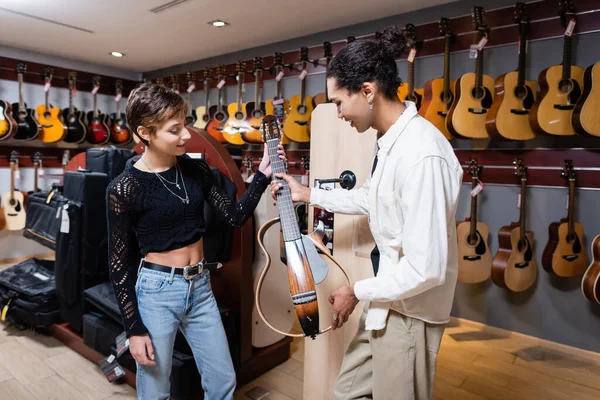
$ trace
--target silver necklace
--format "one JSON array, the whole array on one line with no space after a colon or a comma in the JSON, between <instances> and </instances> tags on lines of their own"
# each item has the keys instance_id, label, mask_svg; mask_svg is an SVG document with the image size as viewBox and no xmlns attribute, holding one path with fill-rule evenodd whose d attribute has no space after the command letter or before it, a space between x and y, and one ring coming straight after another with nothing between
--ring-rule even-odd
<instances>
[{"instance_id":1,"label":"silver necklace","mask_svg":"<svg viewBox=\"0 0 600 400\"><path fill-rule=\"evenodd\" d=\"M181 200L185 204L189 204L189 198L183 177L179 166L177 162L175 162L176 172L176 179L175 183L168 181L168 180L152 170L145 161L142 156L140 159L149 170L159 178L159 180L168 191L173 195ZM165 181L171 184L174 184L179 190L180 188L178 182L178 178L181 174L181 180L184 188L185 194L185 198L181 197L172 191L165 183Z\"/></svg>"}]
</instances>

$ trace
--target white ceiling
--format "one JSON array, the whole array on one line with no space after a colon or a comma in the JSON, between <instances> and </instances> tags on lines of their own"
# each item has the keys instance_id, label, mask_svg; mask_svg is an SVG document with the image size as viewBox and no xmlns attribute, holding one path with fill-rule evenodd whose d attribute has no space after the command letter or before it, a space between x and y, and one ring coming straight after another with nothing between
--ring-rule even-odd
<instances>
[{"instance_id":1,"label":"white ceiling","mask_svg":"<svg viewBox=\"0 0 600 400\"><path fill-rule=\"evenodd\" d=\"M0 0L0 44L12 47L139 72L149 71L337 28L450 2L452 0L373 0L367 1L335 0L189 0L157 14L148 11L171 0ZM232 24L225 28L215 28L206 23L216 19L222 19ZM126 53L125 57L118 59L108 54L114 50ZM53 23L49 21L89 30L90 33ZM42 18L50 21L38 20L32 17Z\"/></svg>"}]
</instances>

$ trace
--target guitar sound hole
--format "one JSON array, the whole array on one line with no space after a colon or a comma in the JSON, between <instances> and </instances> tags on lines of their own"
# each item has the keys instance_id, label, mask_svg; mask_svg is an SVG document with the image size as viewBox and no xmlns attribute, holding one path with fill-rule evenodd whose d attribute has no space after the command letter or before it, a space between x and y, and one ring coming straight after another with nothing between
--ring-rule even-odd
<instances>
[{"instance_id":1,"label":"guitar sound hole","mask_svg":"<svg viewBox=\"0 0 600 400\"><path fill-rule=\"evenodd\" d=\"M48 119L52 116L51 115L49 112L44 112L44 118Z\"/></svg>"},{"instance_id":2,"label":"guitar sound hole","mask_svg":"<svg viewBox=\"0 0 600 400\"><path fill-rule=\"evenodd\" d=\"M524 252L526 251L528 247L528 243L527 240L519 240L517 247L518 251L520 252Z\"/></svg>"},{"instance_id":3,"label":"guitar sound hole","mask_svg":"<svg viewBox=\"0 0 600 400\"><path fill-rule=\"evenodd\" d=\"M207 123L208 122L210 118L209 116L205 114L205 115L202 116L202 120Z\"/></svg>"},{"instance_id":4,"label":"guitar sound hole","mask_svg":"<svg viewBox=\"0 0 600 400\"><path fill-rule=\"evenodd\" d=\"M261 110L257 110L253 111L253 116L255 119L259 119L262 118L263 115Z\"/></svg>"},{"instance_id":5,"label":"guitar sound hole","mask_svg":"<svg viewBox=\"0 0 600 400\"><path fill-rule=\"evenodd\" d=\"M16 204L18 202L14 199L10 199L9 202L10 206L14 207Z\"/></svg>"},{"instance_id":6,"label":"guitar sound hole","mask_svg":"<svg viewBox=\"0 0 600 400\"><path fill-rule=\"evenodd\" d=\"M468 245L474 246L478 243L479 239L477 235L472 235L474 236L469 235L467 241L470 244Z\"/></svg>"},{"instance_id":7,"label":"guitar sound hole","mask_svg":"<svg viewBox=\"0 0 600 400\"><path fill-rule=\"evenodd\" d=\"M523 86L517 86L516 88L515 86L514 93L515 97L521 100L522 100L526 97L527 93L527 89Z\"/></svg>"},{"instance_id":8,"label":"guitar sound hole","mask_svg":"<svg viewBox=\"0 0 600 400\"><path fill-rule=\"evenodd\" d=\"M75 123L76 119L75 116L71 116L73 115L69 116L69 123Z\"/></svg>"},{"instance_id":9,"label":"guitar sound hole","mask_svg":"<svg viewBox=\"0 0 600 400\"><path fill-rule=\"evenodd\" d=\"M297 109L298 113L302 115L306 113L307 111L307 107L305 106L300 105Z\"/></svg>"},{"instance_id":10,"label":"guitar sound hole","mask_svg":"<svg viewBox=\"0 0 600 400\"><path fill-rule=\"evenodd\" d=\"M445 104L451 104L453 99L453 96L451 92L441 92L440 95L440 100Z\"/></svg>"},{"instance_id":11,"label":"guitar sound hole","mask_svg":"<svg viewBox=\"0 0 600 400\"><path fill-rule=\"evenodd\" d=\"M472 97L477 100L482 100L485 94L484 88L479 86L475 86L472 90Z\"/></svg>"},{"instance_id":12,"label":"guitar sound hole","mask_svg":"<svg viewBox=\"0 0 600 400\"><path fill-rule=\"evenodd\" d=\"M215 115L215 119L220 122L222 122L225 118L225 117L224 113L218 113Z\"/></svg>"},{"instance_id":13,"label":"guitar sound hole","mask_svg":"<svg viewBox=\"0 0 600 400\"><path fill-rule=\"evenodd\" d=\"M559 83L559 89L562 93L566 94L570 92L573 88L573 84L570 80L566 79L562 79Z\"/></svg>"},{"instance_id":14,"label":"guitar sound hole","mask_svg":"<svg viewBox=\"0 0 600 400\"><path fill-rule=\"evenodd\" d=\"M243 119L243 115L244 116L242 112L238 111L234 114L234 115L236 119L240 120Z\"/></svg>"}]
</instances>

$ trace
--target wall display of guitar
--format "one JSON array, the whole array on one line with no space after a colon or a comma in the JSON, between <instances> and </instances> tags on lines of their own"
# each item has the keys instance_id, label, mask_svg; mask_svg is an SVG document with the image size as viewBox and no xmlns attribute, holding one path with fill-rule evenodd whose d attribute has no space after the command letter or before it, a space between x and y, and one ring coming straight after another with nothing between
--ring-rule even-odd
<instances>
[{"instance_id":1,"label":"wall display of guitar","mask_svg":"<svg viewBox=\"0 0 600 400\"><path fill-rule=\"evenodd\" d=\"M575 222L575 195L576 175L571 160L565 160L561 174L569 180L568 209L567 217L558 222L553 222L549 227L549 239L542 257L542 264L546 272L555 274L561 277L571 277L581 275L588 266L589 261L586 251L583 247L583 239L584 231L583 226L580 222Z\"/></svg>"},{"instance_id":2,"label":"wall display of guitar","mask_svg":"<svg viewBox=\"0 0 600 400\"><path fill-rule=\"evenodd\" d=\"M106 144L110 138L110 131L108 117L98 109L97 102L97 89L100 85L100 76L94 76L93 81L94 90L93 91L93 111L88 112L87 117L89 125L89 135L87 138L87 142L94 144Z\"/></svg>"},{"instance_id":3,"label":"wall display of guitar","mask_svg":"<svg viewBox=\"0 0 600 400\"><path fill-rule=\"evenodd\" d=\"M267 100L265 106L267 115L274 115L278 120L283 130L285 131L285 122L289 108L289 101L283 97L281 80L283 76L283 64L282 53L275 53L274 58L274 70L276 82L276 96L272 99ZM282 138L282 144L286 145L290 142L289 138L284 134Z\"/></svg>"},{"instance_id":4,"label":"wall display of guitar","mask_svg":"<svg viewBox=\"0 0 600 400\"><path fill-rule=\"evenodd\" d=\"M417 49L417 40L414 25L409 23L405 28L405 38L409 52L408 65L408 85L404 84L398 87L397 94L401 101L407 100L414 102L418 110L420 109L424 94L423 89L414 89L414 59Z\"/></svg>"},{"instance_id":5,"label":"wall display of guitar","mask_svg":"<svg viewBox=\"0 0 600 400\"><path fill-rule=\"evenodd\" d=\"M76 72L69 72L68 80L69 82L69 107L64 109L62 113L67 132L63 140L68 143L81 143L85 141L86 137L90 134L85 115L85 113L76 109L73 104L73 95L76 85Z\"/></svg>"},{"instance_id":6,"label":"wall display of guitar","mask_svg":"<svg viewBox=\"0 0 600 400\"><path fill-rule=\"evenodd\" d=\"M260 276L255 293L255 303L259 314L267 326L280 334L295 337L310 337L314 339L317 335L327 332L331 327L321 330L319 324L319 315L317 294L315 285L323 281L327 274L328 266L318 254L319 250L339 268L351 284L349 276L345 269L331 256L328 249L323 245L322 240L324 233L323 224L309 235L304 236L300 232L294 211L290 190L285 181L273 177L284 185L277 195L277 203L279 211L279 217L269 221L260 228L258 234L258 243L267 259L266 264ZM285 262L288 268L288 277L290 292L303 334L294 334L282 331L270 324L265 317L260 304L262 285L271 263L271 258L264 245L264 237L269 228L278 222L281 223L284 238L285 254ZM281 134L278 119L271 115L267 115L263 119L264 140L267 144L270 161L274 173L285 173L284 163L279 157L277 152Z\"/></svg>"},{"instance_id":7,"label":"wall display of guitar","mask_svg":"<svg viewBox=\"0 0 600 400\"><path fill-rule=\"evenodd\" d=\"M484 46L489 34L489 29L487 24L483 7L474 7L472 13L474 28L476 32L475 43L471 49L471 55L476 56L475 73L468 73L460 77L455 84L455 99L450 109L446 122L448 130L453 136L469 139L489 138L485 127L486 115L493 103L494 79L490 76L483 73L484 65Z\"/></svg>"},{"instance_id":8,"label":"wall display of guitar","mask_svg":"<svg viewBox=\"0 0 600 400\"><path fill-rule=\"evenodd\" d=\"M10 158L10 191L2 194L1 198L6 222L6 229L13 231L24 229L26 220L24 196L22 192L15 189L15 174L17 169L18 157L18 152L12 151Z\"/></svg>"},{"instance_id":9,"label":"wall display of guitar","mask_svg":"<svg viewBox=\"0 0 600 400\"><path fill-rule=\"evenodd\" d=\"M241 134L243 139L246 143L262 143L262 137L261 128L262 120L265 115L265 103L261 101L262 81L262 70L263 66L261 57L255 57L254 62L255 92L254 101L250 102L246 104L246 113L248 117L248 122L250 126L250 130Z\"/></svg>"},{"instance_id":10,"label":"wall display of guitar","mask_svg":"<svg viewBox=\"0 0 600 400\"><path fill-rule=\"evenodd\" d=\"M455 36L450 26L449 18L442 18L439 23L440 35L445 37L444 64L443 77L431 80L425 83L424 90L423 103L418 113L436 126L436 128L442 132L447 139L452 140L454 137L448 130L446 126L446 119L450 108L454 98L454 89L455 81L450 79L450 46L451 42Z\"/></svg>"},{"instance_id":11,"label":"wall display of guitar","mask_svg":"<svg viewBox=\"0 0 600 400\"><path fill-rule=\"evenodd\" d=\"M515 162L516 170L515 174L520 178L521 184L521 190L519 206L520 208L520 218L518 222L502 227L498 234L499 248L493 261L492 266L492 281L500 287L516 292L524 291L528 289L535 283L537 276L537 264L533 249L534 233L526 230L526 222L527 218L526 214L527 182L527 168L519 158Z\"/></svg>"},{"instance_id":12,"label":"wall display of guitar","mask_svg":"<svg viewBox=\"0 0 600 400\"><path fill-rule=\"evenodd\" d=\"M477 160L471 158L468 172L472 179L471 206L470 216L463 222L457 223L458 251L458 282L467 283L480 283L485 281L490 278L492 263L492 255L488 243L489 229L486 223L477 221L477 206L479 195L481 188L479 178L479 168Z\"/></svg>"},{"instance_id":13,"label":"wall display of guitar","mask_svg":"<svg viewBox=\"0 0 600 400\"><path fill-rule=\"evenodd\" d=\"M45 85L44 89L45 93L45 103L36 108L39 123L41 128L38 135L40 140L45 143L54 143L63 140L67 133L67 130L63 123L62 114L60 109L52 106L49 102L49 96L53 71L52 67L45 67Z\"/></svg>"},{"instance_id":14,"label":"wall display of guitar","mask_svg":"<svg viewBox=\"0 0 600 400\"><path fill-rule=\"evenodd\" d=\"M14 138L21 140L31 140L37 138L40 128L38 123L34 116L34 110L27 107L26 103L24 102L22 90L23 82L23 76L26 71L26 65L23 63L19 63L17 67L18 83L19 99L19 103L13 103L12 106L13 117L17 124L18 128Z\"/></svg>"},{"instance_id":15,"label":"wall display of guitar","mask_svg":"<svg viewBox=\"0 0 600 400\"><path fill-rule=\"evenodd\" d=\"M325 91L321 93L316 94L312 99L313 103L313 108L320 104L328 103L329 101L327 89L327 83L325 78ZM330 42L324 42L323 46L324 50L324 55L326 62L326 68L328 67L331 60L333 58L332 47Z\"/></svg>"},{"instance_id":16,"label":"wall display of guitar","mask_svg":"<svg viewBox=\"0 0 600 400\"><path fill-rule=\"evenodd\" d=\"M228 143L235 145L244 145L245 141L243 139L242 134L249 132L251 128L247 119L246 106L243 102L243 95L242 91L243 85L245 67L245 63L241 61L236 62L237 88L236 102L228 105L227 109L229 117L225 123L223 130L223 136Z\"/></svg>"},{"instance_id":17,"label":"wall display of guitar","mask_svg":"<svg viewBox=\"0 0 600 400\"><path fill-rule=\"evenodd\" d=\"M593 261L589 266L584 274L581 285L582 293L586 299L594 303L600 303L600 235L595 237L591 246L591 250L593 257Z\"/></svg>"},{"instance_id":18,"label":"wall display of guitar","mask_svg":"<svg viewBox=\"0 0 600 400\"><path fill-rule=\"evenodd\" d=\"M582 92L584 71L582 67L572 65L572 31L575 25L575 15L572 0L559 0L559 13L562 25L565 29L564 39L563 60L562 64L553 66L544 70L539 74L540 94L533 106L530 115L530 122L533 129L539 134L562 135L572 135L576 133L572 123L573 112Z\"/></svg>"},{"instance_id":19,"label":"wall display of guitar","mask_svg":"<svg viewBox=\"0 0 600 400\"><path fill-rule=\"evenodd\" d=\"M204 105L196 107L195 113L196 111L197 120L193 126L199 129L205 130L208 123L211 117L209 113L210 108L209 103L209 99L211 79L210 70L209 68L205 68L203 72L203 83L204 101ZM193 83L191 79L192 73L188 73L188 84L190 85Z\"/></svg>"},{"instance_id":20,"label":"wall display of guitar","mask_svg":"<svg viewBox=\"0 0 600 400\"><path fill-rule=\"evenodd\" d=\"M12 137L16 134L18 130L18 126L17 121L13 118L12 111L12 107L10 103L6 101L0 99L0 140L4 140L8 139Z\"/></svg>"},{"instance_id":21,"label":"wall display of guitar","mask_svg":"<svg viewBox=\"0 0 600 400\"><path fill-rule=\"evenodd\" d=\"M300 52L300 60L302 64L302 72L299 77L301 80L301 91L300 95L295 95L290 98L290 109L283 128L285 135L291 140L297 142L310 142L310 118L313 108L312 98L306 95L306 81L308 57L308 48L303 47Z\"/></svg>"},{"instance_id":22,"label":"wall display of guitar","mask_svg":"<svg viewBox=\"0 0 600 400\"><path fill-rule=\"evenodd\" d=\"M120 108L120 103L122 96L122 81L118 79L115 82L115 92L116 112L110 115L111 123L111 127L110 140L114 143L123 145L129 143L132 138L132 136L126 121L125 115L121 113Z\"/></svg>"},{"instance_id":23,"label":"wall display of guitar","mask_svg":"<svg viewBox=\"0 0 600 400\"><path fill-rule=\"evenodd\" d=\"M196 123L198 119L196 110L192 108L191 93L195 87L193 84L195 80L195 73L191 72L192 73L188 73L188 86L186 92L186 99L188 106L187 112L185 120L185 126L192 126ZM175 80L176 82L176 77ZM178 87L178 82L177 85Z\"/></svg>"},{"instance_id":24,"label":"wall display of guitar","mask_svg":"<svg viewBox=\"0 0 600 400\"><path fill-rule=\"evenodd\" d=\"M597 111L600 110L600 61L589 66L585 71L584 76L583 93L573 112L572 123L576 133L586 136L588 135L600 137L600 113Z\"/></svg>"},{"instance_id":25,"label":"wall display of guitar","mask_svg":"<svg viewBox=\"0 0 600 400\"><path fill-rule=\"evenodd\" d=\"M525 81L526 64L527 34L529 19L524 2L515 4L514 17L515 21L519 26L519 51L517 71L506 73L496 78L494 102L487 116L486 127L488 134L494 139L528 140L534 138L535 134L529 122L530 113L537 94L537 81Z\"/></svg>"},{"instance_id":26,"label":"wall display of guitar","mask_svg":"<svg viewBox=\"0 0 600 400\"><path fill-rule=\"evenodd\" d=\"M223 105L223 87L225 83L225 67L221 64L218 68L218 97L217 104L210 107L209 111L210 119L205 129L211 136L221 143L228 143L223 134L223 129L228 117L227 111Z\"/></svg>"}]
</instances>

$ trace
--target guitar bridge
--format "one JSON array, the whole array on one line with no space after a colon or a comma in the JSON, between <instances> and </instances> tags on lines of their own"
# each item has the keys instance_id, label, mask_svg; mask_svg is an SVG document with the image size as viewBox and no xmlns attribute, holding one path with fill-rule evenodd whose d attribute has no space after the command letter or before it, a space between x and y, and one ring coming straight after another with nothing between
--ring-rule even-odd
<instances>
[{"instance_id":1,"label":"guitar bridge","mask_svg":"<svg viewBox=\"0 0 600 400\"><path fill-rule=\"evenodd\" d=\"M302 126L308 125L307 124L308 121L301 121L295 120L294 122L299 125Z\"/></svg>"},{"instance_id":2,"label":"guitar bridge","mask_svg":"<svg viewBox=\"0 0 600 400\"><path fill-rule=\"evenodd\" d=\"M467 110L471 113L476 114L483 114L487 113L487 110L482 108L470 108Z\"/></svg>"},{"instance_id":3,"label":"guitar bridge","mask_svg":"<svg viewBox=\"0 0 600 400\"><path fill-rule=\"evenodd\" d=\"M469 261L476 261L481 259L481 256L475 255L467 255L469 256L464 256L463 259Z\"/></svg>"},{"instance_id":4,"label":"guitar bridge","mask_svg":"<svg viewBox=\"0 0 600 400\"><path fill-rule=\"evenodd\" d=\"M517 263L516 262L515 267L521 269L527 267L529 264L529 262L525 261L526 262Z\"/></svg>"},{"instance_id":5,"label":"guitar bridge","mask_svg":"<svg viewBox=\"0 0 600 400\"><path fill-rule=\"evenodd\" d=\"M445 118L446 118L448 113L444 111L438 111L437 114L442 117Z\"/></svg>"},{"instance_id":6,"label":"guitar bridge","mask_svg":"<svg viewBox=\"0 0 600 400\"><path fill-rule=\"evenodd\" d=\"M579 257L576 255L564 255L562 258L568 261L573 261L577 259Z\"/></svg>"},{"instance_id":7,"label":"guitar bridge","mask_svg":"<svg viewBox=\"0 0 600 400\"><path fill-rule=\"evenodd\" d=\"M567 105L555 104L554 107L555 109L567 111L568 110L573 110L575 107L575 105Z\"/></svg>"},{"instance_id":8,"label":"guitar bridge","mask_svg":"<svg viewBox=\"0 0 600 400\"><path fill-rule=\"evenodd\" d=\"M529 110L523 109L511 109L510 112L516 115L527 115L529 114Z\"/></svg>"}]
</instances>

